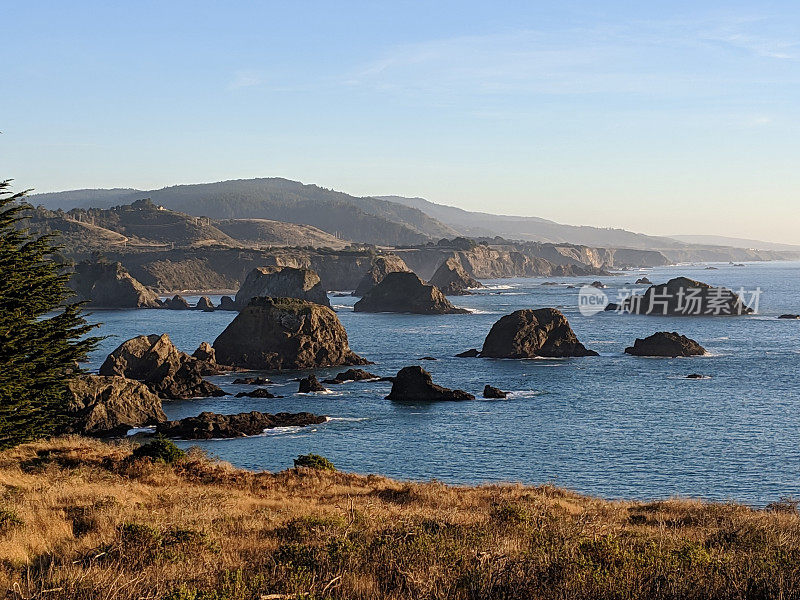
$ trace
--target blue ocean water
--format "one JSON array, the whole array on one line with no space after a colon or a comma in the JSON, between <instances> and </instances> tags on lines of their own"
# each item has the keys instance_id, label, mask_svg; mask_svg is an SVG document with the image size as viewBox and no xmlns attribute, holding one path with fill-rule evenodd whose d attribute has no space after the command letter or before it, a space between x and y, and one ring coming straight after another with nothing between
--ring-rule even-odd
<instances>
[{"instance_id":1,"label":"blue ocean water","mask_svg":"<svg viewBox=\"0 0 800 600\"><path fill-rule=\"evenodd\" d=\"M671 266L601 278L612 302L618 291L644 274L657 284L679 275L734 289L760 289L759 314L745 317L652 317L603 313L586 317L578 311L578 286L589 281L571 278L485 280L488 288L472 296L451 298L455 304L476 311L469 315L430 316L353 313L354 297L330 297L356 352L376 363L366 368L380 375L392 375L405 365L419 364L431 372L436 383L469 391L477 400L457 403L400 404L385 400L390 383L361 382L329 387L332 393L297 395L296 373L269 374L281 399L212 398L164 403L169 418L180 418L207 410L226 413L256 410L265 412L308 411L332 417L327 423L309 428L276 430L257 437L192 443L242 468L276 471L290 467L297 455L312 452L328 457L342 470L416 480L438 479L452 484L506 481L540 484L548 482L607 498L653 499L675 496L738 501L760 506L786 496L800 496L800 386L796 379L800 362L800 321L777 320L779 313L800 313L800 262L775 262L726 265ZM519 360L457 359L455 353L481 345L492 324L503 315L521 308L557 307L565 313L582 343L602 355L590 358ZM93 369L122 341L139 334L168 333L179 348L190 353L203 341L212 342L236 313L152 310L96 311L90 319L103 323L99 333L109 336L92 358ZM622 352L635 338L666 330L680 332L700 342L711 353L703 358L657 359L631 357ZM506 400L485 400L479 396L487 383L513 393ZM237 374L210 378L231 393L253 388L231 384ZM320 380L344 369L317 369ZM695 372L711 376L707 379L689 381L684 376ZM419 361L424 356L437 357L437 361Z\"/></svg>"}]
</instances>

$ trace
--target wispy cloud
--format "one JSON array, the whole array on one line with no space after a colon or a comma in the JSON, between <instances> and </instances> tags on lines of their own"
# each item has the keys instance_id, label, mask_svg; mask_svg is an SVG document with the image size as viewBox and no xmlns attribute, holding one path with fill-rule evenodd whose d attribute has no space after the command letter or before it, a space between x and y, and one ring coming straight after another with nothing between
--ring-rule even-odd
<instances>
[{"instance_id":1,"label":"wispy cloud","mask_svg":"<svg viewBox=\"0 0 800 600\"><path fill-rule=\"evenodd\" d=\"M769 19L727 18L683 22L639 21L598 25L591 28L569 28L540 30L524 29L471 36L460 36L395 46L373 60L359 66L346 77L346 84L394 93L434 95L527 93L546 94L630 93L675 95L682 94L718 93L733 80L746 85L755 72L746 73L736 67L743 49L757 58L796 61L799 46Z\"/></svg>"},{"instance_id":2,"label":"wispy cloud","mask_svg":"<svg viewBox=\"0 0 800 600\"><path fill-rule=\"evenodd\" d=\"M233 75L232 79L227 86L229 90L233 90L262 85L263 81L261 74L256 71L250 70L238 70Z\"/></svg>"}]
</instances>

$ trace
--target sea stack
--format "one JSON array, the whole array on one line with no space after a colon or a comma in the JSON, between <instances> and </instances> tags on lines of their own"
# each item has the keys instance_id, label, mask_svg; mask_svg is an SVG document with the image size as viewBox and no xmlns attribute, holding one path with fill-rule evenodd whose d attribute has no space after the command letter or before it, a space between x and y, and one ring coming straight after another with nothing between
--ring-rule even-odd
<instances>
[{"instance_id":1,"label":"sea stack","mask_svg":"<svg viewBox=\"0 0 800 600\"><path fill-rule=\"evenodd\" d=\"M486 338L480 356L486 358L510 358L519 359L541 357L555 358L597 356L595 351L587 349L578 339L563 313L553 308L519 310L503 317L494 324Z\"/></svg>"},{"instance_id":2,"label":"sea stack","mask_svg":"<svg viewBox=\"0 0 800 600\"><path fill-rule=\"evenodd\" d=\"M423 402L438 401L449 401L474 400L474 396L462 390L453 390L434 384L430 373L418 366L408 366L400 370L394 379L391 391L386 399L400 401L419 401Z\"/></svg>"},{"instance_id":3,"label":"sea stack","mask_svg":"<svg viewBox=\"0 0 800 600\"><path fill-rule=\"evenodd\" d=\"M117 375L140 381L160 397L166 399L186 399L196 397L222 396L227 394L217 386L203 379L203 375L216 374L224 371L216 365L189 355L178 350L167 335L152 334L147 336L138 336L123 343L108 356L100 368L100 375L109 376Z\"/></svg>"},{"instance_id":4,"label":"sea stack","mask_svg":"<svg viewBox=\"0 0 800 600\"><path fill-rule=\"evenodd\" d=\"M252 298L257 297L296 298L327 306L331 305L318 275L313 270L288 267L258 267L249 272L244 282L236 295L235 304L240 310L246 307Z\"/></svg>"},{"instance_id":5,"label":"sea stack","mask_svg":"<svg viewBox=\"0 0 800 600\"><path fill-rule=\"evenodd\" d=\"M440 289L445 295L468 295L471 288L480 288L484 287L481 283L467 273L458 259L452 256L442 263L431 278L429 284L433 285Z\"/></svg>"},{"instance_id":6,"label":"sea stack","mask_svg":"<svg viewBox=\"0 0 800 600\"><path fill-rule=\"evenodd\" d=\"M392 254L387 255L381 255L374 258L370 267L361 280L352 295L362 297L385 278L387 274L395 272L411 272L411 270L401 258Z\"/></svg>"},{"instance_id":7,"label":"sea stack","mask_svg":"<svg viewBox=\"0 0 800 600\"><path fill-rule=\"evenodd\" d=\"M750 314L753 312L735 292L723 287L714 287L705 283L683 277L677 277L664 284L659 284L649 287L644 294L631 296L625 299L618 307L618 312L655 316L738 316Z\"/></svg>"},{"instance_id":8,"label":"sea stack","mask_svg":"<svg viewBox=\"0 0 800 600\"><path fill-rule=\"evenodd\" d=\"M424 314L465 314L471 311L454 307L437 287L425 284L417 275L411 272L394 272L388 274L381 282L364 295L354 306L354 312L390 312Z\"/></svg>"},{"instance_id":9,"label":"sea stack","mask_svg":"<svg viewBox=\"0 0 800 600\"><path fill-rule=\"evenodd\" d=\"M350 350L346 332L333 309L314 302L293 298L254 298L249 303L217 338L213 345L217 360L222 364L257 370L310 369L320 367L370 364Z\"/></svg>"},{"instance_id":10,"label":"sea stack","mask_svg":"<svg viewBox=\"0 0 800 600\"><path fill-rule=\"evenodd\" d=\"M636 356L655 357L683 357L703 355L706 353L705 349L697 342L676 332L658 332L643 339L636 339L633 346L625 349L625 353Z\"/></svg>"}]
</instances>

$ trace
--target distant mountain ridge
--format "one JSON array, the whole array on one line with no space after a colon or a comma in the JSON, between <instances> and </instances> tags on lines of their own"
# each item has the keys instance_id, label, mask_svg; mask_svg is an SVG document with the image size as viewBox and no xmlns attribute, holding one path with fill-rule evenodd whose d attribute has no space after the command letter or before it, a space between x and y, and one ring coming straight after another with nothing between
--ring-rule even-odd
<instances>
[{"instance_id":1,"label":"distant mountain ridge","mask_svg":"<svg viewBox=\"0 0 800 600\"><path fill-rule=\"evenodd\" d=\"M308 185L280 178L263 178L202 184L178 185L155 190L83 190L31 195L28 200L35 205L40 204L51 210L94 207L103 208L129 203L148 196L154 203L178 212L215 219L266 219L313 226L348 240L379 245L409 245L458 235L456 231L415 208L374 198L361 198L313 185Z\"/></svg>"},{"instance_id":2,"label":"distant mountain ridge","mask_svg":"<svg viewBox=\"0 0 800 600\"><path fill-rule=\"evenodd\" d=\"M669 237L688 244L697 244L719 246L730 246L746 248L752 248L758 250L777 251L800 252L800 245L786 244L746 238L742 238L712 235L673 235Z\"/></svg>"},{"instance_id":3,"label":"distant mountain ridge","mask_svg":"<svg viewBox=\"0 0 800 600\"><path fill-rule=\"evenodd\" d=\"M536 217L498 215L480 212L475 212L436 203L417 197L410 198L399 196L378 196L378 198L416 208L456 229L463 235L473 237L492 237L498 235L508 239L514 239L555 243L572 243L593 246L644 249L679 247L686 244L670 238L640 234L621 229L610 229L587 226L567 225Z\"/></svg>"},{"instance_id":4,"label":"distant mountain ridge","mask_svg":"<svg viewBox=\"0 0 800 600\"><path fill-rule=\"evenodd\" d=\"M47 209L104 208L127 204L148 197L156 204L174 211L221 221L230 219L263 220L315 227L337 239L390 247L418 245L459 236L487 238L583 245L593 247L659 251L674 261L769 260L800 256L799 248L756 247L751 240L705 236L692 240L640 234L622 229L567 225L536 217L513 216L474 212L434 203L424 199L398 196L359 197L321 187L280 178L260 178L174 186L153 190L138 190L127 188L70 191L30 195L30 203L44 205ZM275 228L251 223L247 235L251 237L257 229L272 236ZM305 237L321 244L323 239L307 231ZM238 224L231 227L244 235L244 225Z\"/></svg>"}]
</instances>

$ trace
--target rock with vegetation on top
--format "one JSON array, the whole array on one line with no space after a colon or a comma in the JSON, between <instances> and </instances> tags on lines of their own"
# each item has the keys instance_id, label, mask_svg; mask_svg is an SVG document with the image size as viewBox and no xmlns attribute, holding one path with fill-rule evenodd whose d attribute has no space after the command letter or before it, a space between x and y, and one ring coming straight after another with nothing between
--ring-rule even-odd
<instances>
[{"instance_id":1,"label":"rock with vegetation on top","mask_svg":"<svg viewBox=\"0 0 800 600\"><path fill-rule=\"evenodd\" d=\"M633 346L625 349L625 353L636 356L659 357L683 357L700 355L704 355L706 351L700 344L693 340L676 332L658 332L643 339L636 339Z\"/></svg>"},{"instance_id":2,"label":"rock with vegetation on top","mask_svg":"<svg viewBox=\"0 0 800 600\"><path fill-rule=\"evenodd\" d=\"M181 296L176 294L170 299L165 300L162 305L162 307L171 310L190 310L191 308L188 302Z\"/></svg>"},{"instance_id":3,"label":"rock with vegetation on top","mask_svg":"<svg viewBox=\"0 0 800 600\"><path fill-rule=\"evenodd\" d=\"M252 298L257 297L296 298L327 306L331 305L317 273L311 270L288 267L260 267L251 270L236 295L235 304L240 310L246 307Z\"/></svg>"},{"instance_id":4,"label":"rock with vegetation on top","mask_svg":"<svg viewBox=\"0 0 800 600\"><path fill-rule=\"evenodd\" d=\"M493 325L485 340L480 356L486 358L512 358L516 359L540 357L554 358L596 356L596 352L587 349L578 339L563 313L553 308L519 310L504 316Z\"/></svg>"},{"instance_id":5,"label":"rock with vegetation on top","mask_svg":"<svg viewBox=\"0 0 800 600\"><path fill-rule=\"evenodd\" d=\"M255 298L243 309L213 343L217 358L221 364L257 370L307 369L319 367L361 365L370 363L350 350L346 332L333 310L318 303L292 298Z\"/></svg>"},{"instance_id":6,"label":"rock with vegetation on top","mask_svg":"<svg viewBox=\"0 0 800 600\"><path fill-rule=\"evenodd\" d=\"M409 272L394 272L388 274L383 280L364 295L354 306L354 312L393 312L423 314L467 314L468 310L454 307L439 289L434 286L425 284L416 274Z\"/></svg>"},{"instance_id":7,"label":"rock with vegetation on top","mask_svg":"<svg viewBox=\"0 0 800 600\"><path fill-rule=\"evenodd\" d=\"M507 393L497 388L487 384L484 389L483 394L483 398L499 399L507 397Z\"/></svg>"},{"instance_id":8,"label":"rock with vegetation on top","mask_svg":"<svg viewBox=\"0 0 800 600\"><path fill-rule=\"evenodd\" d=\"M391 391L386 399L400 401L410 401L414 402L474 400L474 396L462 390L453 390L434 384L430 373L418 366L408 366L400 370L394 379Z\"/></svg>"},{"instance_id":9,"label":"rock with vegetation on top","mask_svg":"<svg viewBox=\"0 0 800 600\"><path fill-rule=\"evenodd\" d=\"M320 392L325 391L326 388L319 382L315 374L311 374L305 378L301 378L299 382L299 386L298 393L303 393Z\"/></svg>"},{"instance_id":10,"label":"rock with vegetation on top","mask_svg":"<svg viewBox=\"0 0 800 600\"><path fill-rule=\"evenodd\" d=\"M442 263L437 269L429 281L429 284L433 285L440 289L445 295L466 295L470 293L468 289L475 288L480 288L484 287L481 283L467 273L458 259L452 256Z\"/></svg>"},{"instance_id":11,"label":"rock with vegetation on top","mask_svg":"<svg viewBox=\"0 0 800 600\"><path fill-rule=\"evenodd\" d=\"M76 265L74 273L67 284L76 293L78 301L85 301L90 306L100 308L159 308L161 304L155 292L144 286L129 274L120 262L100 262L82 261Z\"/></svg>"},{"instance_id":12,"label":"rock with vegetation on top","mask_svg":"<svg viewBox=\"0 0 800 600\"><path fill-rule=\"evenodd\" d=\"M68 385L71 396L67 404L68 422L63 432L94 436L123 435L131 428L155 424L166 420L160 398L141 382L119 376L80 375L70 380Z\"/></svg>"},{"instance_id":13,"label":"rock with vegetation on top","mask_svg":"<svg viewBox=\"0 0 800 600\"><path fill-rule=\"evenodd\" d=\"M376 380L381 378L362 369L349 369L340 373L338 373L334 378L326 379L325 378L324 383L331 384L340 384L351 381L355 381Z\"/></svg>"},{"instance_id":14,"label":"rock with vegetation on top","mask_svg":"<svg viewBox=\"0 0 800 600\"><path fill-rule=\"evenodd\" d=\"M107 376L117 375L141 381L160 397L167 399L185 399L197 397L220 396L227 395L219 387L203 379L203 375L219 373L223 371L216 365L199 359L182 352L177 349L166 334L153 334L147 336L143 335L126 341L107 357L100 369L100 374Z\"/></svg>"},{"instance_id":15,"label":"rock with vegetation on top","mask_svg":"<svg viewBox=\"0 0 800 600\"><path fill-rule=\"evenodd\" d=\"M208 296L202 296L198 301L194 309L196 310L200 310L204 312L214 312L215 308L212 302Z\"/></svg>"},{"instance_id":16,"label":"rock with vegetation on top","mask_svg":"<svg viewBox=\"0 0 800 600\"><path fill-rule=\"evenodd\" d=\"M270 414L254 411L230 415L222 415L210 412L204 412L195 417L189 417L175 421L168 421L158 424L157 433L171 438L186 439L206 439L242 437L262 434L267 429L278 427L303 426L324 423L328 418L307 412L295 413L284 413Z\"/></svg>"},{"instance_id":17,"label":"rock with vegetation on top","mask_svg":"<svg viewBox=\"0 0 800 600\"><path fill-rule=\"evenodd\" d=\"M753 312L735 292L723 287L713 287L708 284L682 277L677 277L664 284L653 285L642 294L628 297L618 306L618 312L657 316L738 316L750 314Z\"/></svg>"},{"instance_id":18,"label":"rock with vegetation on top","mask_svg":"<svg viewBox=\"0 0 800 600\"><path fill-rule=\"evenodd\" d=\"M395 272L410 272L411 270L401 258L392 254L387 255L381 255L374 258L370 267L361 280L352 295L362 297L385 278L387 274Z\"/></svg>"}]
</instances>

